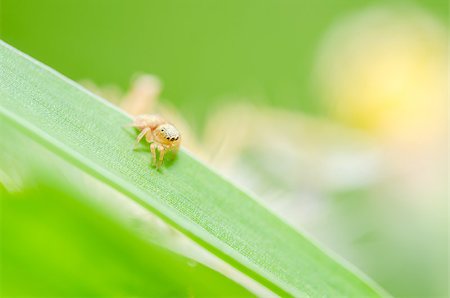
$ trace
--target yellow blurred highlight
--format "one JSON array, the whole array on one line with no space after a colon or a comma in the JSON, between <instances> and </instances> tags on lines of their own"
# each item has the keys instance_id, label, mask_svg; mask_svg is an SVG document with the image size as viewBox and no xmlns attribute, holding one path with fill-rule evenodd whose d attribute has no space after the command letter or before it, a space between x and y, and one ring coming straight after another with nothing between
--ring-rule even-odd
<instances>
[{"instance_id":1,"label":"yellow blurred highlight","mask_svg":"<svg viewBox=\"0 0 450 298\"><path fill-rule=\"evenodd\" d=\"M373 8L359 13L343 21L333 28L325 38L318 57L317 78L317 86L322 97L326 101L333 116L355 127L363 129L378 136L398 139L425 141L421 138L441 136L445 126L448 88L447 77L447 34L444 26L426 13L413 8L399 7L395 9L389 8Z\"/></svg>"}]
</instances>

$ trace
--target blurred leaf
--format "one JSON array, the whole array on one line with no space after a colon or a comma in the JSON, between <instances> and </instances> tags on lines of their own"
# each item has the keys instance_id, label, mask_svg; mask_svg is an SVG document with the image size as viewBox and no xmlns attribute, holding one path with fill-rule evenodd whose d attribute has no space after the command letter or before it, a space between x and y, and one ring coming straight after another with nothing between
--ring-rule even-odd
<instances>
[{"instance_id":1,"label":"blurred leaf","mask_svg":"<svg viewBox=\"0 0 450 298\"><path fill-rule=\"evenodd\" d=\"M158 297L240 297L254 296L233 282L208 268L142 240L112 220L80 202L80 194L58 181L52 181L40 172L34 187L28 187L18 193L10 193L0 189L2 212L0 231L2 238L2 244L0 250L2 271L0 296L5 297L33 297L37 296L50 297L72 296L85 297L117 297L121 296Z\"/></svg>"},{"instance_id":2,"label":"blurred leaf","mask_svg":"<svg viewBox=\"0 0 450 298\"><path fill-rule=\"evenodd\" d=\"M380 296L383 292L374 284L359 273L353 272L325 253L309 240L268 211L248 195L235 187L194 159L182 150L175 161L159 172L150 167L148 151L132 152L131 147L136 135L133 131L124 129L124 125L132 120L123 112L93 95L54 71L2 43L0 47L0 82L1 114L23 131L62 157L137 201L186 234L213 253L280 295L307 296L348 296L355 297Z\"/></svg>"}]
</instances>

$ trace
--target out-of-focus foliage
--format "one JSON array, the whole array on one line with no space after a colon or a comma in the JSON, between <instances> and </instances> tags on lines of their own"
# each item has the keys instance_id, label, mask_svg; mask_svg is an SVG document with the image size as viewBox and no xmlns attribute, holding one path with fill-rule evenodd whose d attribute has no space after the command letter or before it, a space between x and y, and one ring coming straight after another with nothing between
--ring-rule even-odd
<instances>
[{"instance_id":1,"label":"out-of-focus foliage","mask_svg":"<svg viewBox=\"0 0 450 298\"><path fill-rule=\"evenodd\" d=\"M34 185L24 185L19 192L9 192L2 188L1 193L1 219L0 232L2 237L1 254L1 264L2 269L0 293L2 297L36 296L49 297L79 296L88 297L110 296L175 297L247 297L251 294L227 278L200 264L177 255L140 239L122 226L100 213L82 203L90 198L81 198L81 194L72 188L77 184L68 185L54 179L48 179L42 171L34 172Z\"/></svg>"}]
</instances>

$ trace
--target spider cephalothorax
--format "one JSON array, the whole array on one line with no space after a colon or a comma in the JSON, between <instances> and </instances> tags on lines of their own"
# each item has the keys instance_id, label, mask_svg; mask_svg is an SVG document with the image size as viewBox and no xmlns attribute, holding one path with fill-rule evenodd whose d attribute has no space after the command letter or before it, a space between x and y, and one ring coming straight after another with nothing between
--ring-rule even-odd
<instances>
[{"instance_id":1,"label":"spider cephalothorax","mask_svg":"<svg viewBox=\"0 0 450 298\"><path fill-rule=\"evenodd\" d=\"M169 144L173 142L178 141L180 137L180 134L176 128L171 124L166 123L166 124L159 125L154 131L153 134L154 139L157 139L158 142Z\"/></svg>"}]
</instances>

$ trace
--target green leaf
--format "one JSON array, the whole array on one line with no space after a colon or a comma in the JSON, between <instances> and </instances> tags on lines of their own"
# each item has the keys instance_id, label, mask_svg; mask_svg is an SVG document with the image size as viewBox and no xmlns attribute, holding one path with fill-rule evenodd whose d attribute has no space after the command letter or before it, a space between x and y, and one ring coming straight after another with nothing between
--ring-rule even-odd
<instances>
[{"instance_id":1,"label":"green leaf","mask_svg":"<svg viewBox=\"0 0 450 298\"><path fill-rule=\"evenodd\" d=\"M48 178L40 171L35 173L33 186L27 186L19 192L10 193L0 189L2 213L0 229L3 243L0 248L2 269L0 293L1 297L254 297L249 292L220 274L208 268L141 239L111 219L82 203L90 198L81 198L79 193L60 181Z\"/></svg>"},{"instance_id":2,"label":"green leaf","mask_svg":"<svg viewBox=\"0 0 450 298\"><path fill-rule=\"evenodd\" d=\"M190 258L182 257L176 252L186 247L186 239L137 206L119 193L69 164L13 127L6 123L2 127L2 141L0 145L0 224L1 243L0 248L0 297L236 297L255 297L252 293L230 279L230 270L224 270L224 263L217 267L225 276L210 269L211 261L203 257L197 248L189 252ZM192 256L201 257L193 261ZM251 288L257 294L259 289Z\"/></svg>"},{"instance_id":3,"label":"green leaf","mask_svg":"<svg viewBox=\"0 0 450 298\"><path fill-rule=\"evenodd\" d=\"M130 149L136 136L134 131L123 127L132 120L127 114L105 101L95 96L61 75L5 44L0 43L0 92L1 104L0 113L30 136L70 162L135 200L147 208L228 263L278 294L284 296L328 296L332 297L343 296L353 297L382 296L386 294L367 278L360 273L332 257L269 211L254 199L228 182L182 150L175 161L158 172L150 166L150 155L148 151L135 152Z\"/></svg>"}]
</instances>

